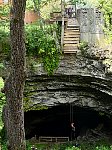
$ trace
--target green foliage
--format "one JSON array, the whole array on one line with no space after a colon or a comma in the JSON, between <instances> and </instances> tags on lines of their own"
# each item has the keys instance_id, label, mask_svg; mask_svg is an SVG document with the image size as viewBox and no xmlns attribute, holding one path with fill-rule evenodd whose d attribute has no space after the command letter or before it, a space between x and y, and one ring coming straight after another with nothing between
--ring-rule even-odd
<instances>
[{"instance_id":1,"label":"green foliage","mask_svg":"<svg viewBox=\"0 0 112 150\"><path fill-rule=\"evenodd\" d=\"M26 141L26 150L31 150L31 146L32 148L33 146L39 150L46 150L44 149L49 150L112 150L112 146L105 141L106 140L102 141L97 141L96 143L94 138L91 142L89 140L85 140L87 141L81 143L81 141L77 141L79 142L79 146L78 147L73 145L76 145L75 141L71 142L63 143L65 144L59 143L37 143L39 142L35 143L33 141L33 143L29 140L30 141ZM2 150L7 150L6 141L5 141L3 142L2 143Z\"/></svg>"},{"instance_id":2,"label":"green foliage","mask_svg":"<svg viewBox=\"0 0 112 150\"><path fill-rule=\"evenodd\" d=\"M2 110L5 103L5 95L4 94L0 92L0 136L0 141L2 145L2 149L5 150L7 150L6 145L6 141L5 128L3 127L2 116ZM4 83L1 77L0 78L0 90L1 92L1 88L3 88L4 84Z\"/></svg>"},{"instance_id":3,"label":"green foliage","mask_svg":"<svg viewBox=\"0 0 112 150\"><path fill-rule=\"evenodd\" d=\"M26 3L26 9L30 9L29 10L33 9L34 11L34 5L33 0L27 0Z\"/></svg>"},{"instance_id":4,"label":"green foliage","mask_svg":"<svg viewBox=\"0 0 112 150\"><path fill-rule=\"evenodd\" d=\"M10 11L9 5L0 5L0 57L1 57L9 51L9 46L10 48L9 43L9 9Z\"/></svg>"},{"instance_id":5,"label":"green foliage","mask_svg":"<svg viewBox=\"0 0 112 150\"><path fill-rule=\"evenodd\" d=\"M1 142L2 145L6 145L5 144L7 140L6 135L6 131L4 126L0 132Z\"/></svg>"},{"instance_id":6,"label":"green foliage","mask_svg":"<svg viewBox=\"0 0 112 150\"><path fill-rule=\"evenodd\" d=\"M52 26L48 25L43 27L44 28L39 28L39 26L35 25L30 26L32 25L26 27L26 41L27 55L32 56L34 56L35 57L40 55L42 58L42 59L44 66L45 70L47 71L49 75L52 75L54 71L58 66L59 62L59 49L56 44L55 37L53 37L53 32L56 32L57 28L57 26L55 25L50 25Z\"/></svg>"},{"instance_id":7,"label":"green foliage","mask_svg":"<svg viewBox=\"0 0 112 150\"><path fill-rule=\"evenodd\" d=\"M57 25L56 24L52 25L44 25L44 24L41 20L41 23L39 22L36 24L28 25L27 24L25 28L26 32L26 44L27 56L31 56L35 57L40 56L42 59L44 66L45 70L47 71L49 75L53 74L54 70L58 67L59 61L60 52L59 51L59 44L57 48L55 37L54 38L53 33L58 31ZM4 58L6 55L6 58L9 58L10 54L10 47L9 34L9 30L7 26L5 27L1 26L3 27L0 27L0 41L1 53L0 55L2 55L1 58ZM41 29L40 25L40 23L42 27Z\"/></svg>"},{"instance_id":8,"label":"green foliage","mask_svg":"<svg viewBox=\"0 0 112 150\"><path fill-rule=\"evenodd\" d=\"M39 143L31 143L30 141L28 142L29 148L28 150L30 150L31 145L34 145L34 147L40 150L46 150L44 149L53 150L112 150L112 146L104 139L100 140L96 140L95 142L95 139L91 139L83 141L82 140L76 142L74 141L61 144L63 143L45 143L47 144ZM76 143L78 142L78 146Z\"/></svg>"},{"instance_id":9,"label":"green foliage","mask_svg":"<svg viewBox=\"0 0 112 150\"><path fill-rule=\"evenodd\" d=\"M85 0L70 0L73 5L77 3L82 4L86 5L84 4L86 4Z\"/></svg>"},{"instance_id":10,"label":"green foliage","mask_svg":"<svg viewBox=\"0 0 112 150\"><path fill-rule=\"evenodd\" d=\"M78 3L80 1L78 0L70 0L71 3L74 4Z\"/></svg>"},{"instance_id":11,"label":"green foliage","mask_svg":"<svg viewBox=\"0 0 112 150\"><path fill-rule=\"evenodd\" d=\"M73 146L74 147L69 147L64 150L82 150L80 148Z\"/></svg>"},{"instance_id":12,"label":"green foliage","mask_svg":"<svg viewBox=\"0 0 112 150\"><path fill-rule=\"evenodd\" d=\"M88 55L87 54L87 51L89 47L88 44L88 42L82 41L81 41L79 45L79 49L81 50L81 54L84 56Z\"/></svg>"},{"instance_id":13,"label":"green foliage","mask_svg":"<svg viewBox=\"0 0 112 150\"><path fill-rule=\"evenodd\" d=\"M97 146L95 150L112 150L112 149L111 145L110 147L106 146L101 145L103 146Z\"/></svg>"},{"instance_id":14,"label":"green foliage","mask_svg":"<svg viewBox=\"0 0 112 150\"><path fill-rule=\"evenodd\" d=\"M104 30L107 35L110 39L111 42L112 40L112 1L108 0L101 0L97 1L99 2L98 8L103 12L103 14L105 22L105 26Z\"/></svg>"},{"instance_id":15,"label":"green foliage","mask_svg":"<svg viewBox=\"0 0 112 150\"><path fill-rule=\"evenodd\" d=\"M6 142L1 145L2 150L8 150L7 147L7 146Z\"/></svg>"},{"instance_id":16,"label":"green foliage","mask_svg":"<svg viewBox=\"0 0 112 150\"><path fill-rule=\"evenodd\" d=\"M0 29L0 53L6 55L8 55L10 50L10 46L9 35L9 22L3 21L5 22L0 22L0 26L1 24Z\"/></svg>"},{"instance_id":17,"label":"green foliage","mask_svg":"<svg viewBox=\"0 0 112 150\"><path fill-rule=\"evenodd\" d=\"M81 41L79 45L79 47L82 51L82 49L86 49L88 46L88 42L84 41Z\"/></svg>"},{"instance_id":18,"label":"green foliage","mask_svg":"<svg viewBox=\"0 0 112 150\"><path fill-rule=\"evenodd\" d=\"M5 96L1 91L0 93L0 130L1 130L3 126L2 117L2 109L5 103ZM3 89L4 84L2 78L0 78L0 91L1 89L2 87Z\"/></svg>"},{"instance_id":19,"label":"green foliage","mask_svg":"<svg viewBox=\"0 0 112 150\"><path fill-rule=\"evenodd\" d=\"M46 45L42 45L46 47L42 47L45 49L41 49L43 61L45 69L48 73L50 75L52 75L53 74L55 69L58 67L59 61L59 53L57 49L54 45L55 45L54 41L52 38L51 41L48 37L47 43L48 44L44 43Z\"/></svg>"},{"instance_id":20,"label":"green foliage","mask_svg":"<svg viewBox=\"0 0 112 150\"><path fill-rule=\"evenodd\" d=\"M4 69L4 67L3 63L0 63L0 69ZM0 85L1 87L1 82Z\"/></svg>"},{"instance_id":21,"label":"green foliage","mask_svg":"<svg viewBox=\"0 0 112 150\"><path fill-rule=\"evenodd\" d=\"M34 104L33 101L29 100L31 99L27 97L24 97L24 110L25 112L33 110L37 110L48 109L48 108L49 107L45 106L38 104Z\"/></svg>"},{"instance_id":22,"label":"green foliage","mask_svg":"<svg viewBox=\"0 0 112 150\"><path fill-rule=\"evenodd\" d=\"M3 126L2 117L2 109L5 103L5 95L4 94L0 92L0 130Z\"/></svg>"},{"instance_id":23,"label":"green foliage","mask_svg":"<svg viewBox=\"0 0 112 150\"><path fill-rule=\"evenodd\" d=\"M79 146L80 144L81 149L88 150L111 150L111 146L109 141L107 141L109 140L104 138L98 139L94 139L96 138L90 139L85 139L87 138L83 139L82 141L79 141ZM103 149L100 149L101 148Z\"/></svg>"},{"instance_id":24,"label":"green foliage","mask_svg":"<svg viewBox=\"0 0 112 150\"><path fill-rule=\"evenodd\" d=\"M28 141L26 141L26 150L31 150L32 144Z\"/></svg>"},{"instance_id":25,"label":"green foliage","mask_svg":"<svg viewBox=\"0 0 112 150\"><path fill-rule=\"evenodd\" d=\"M11 7L7 4L5 5L0 5L0 17L3 16L7 16L5 17L9 16L10 8Z\"/></svg>"},{"instance_id":26,"label":"green foliage","mask_svg":"<svg viewBox=\"0 0 112 150\"><path fill-rule=\"evenodd\" d=\"M32 9L34 10L35 9L35 4L38 9L40 7L40 8L43 7L44 5L47 5L47 3L51 2L52 0L27 0L27 2L26 2L26 9L29 9L30 11ZM36 3L34 4L34 3Z\"/></svg>"},{"instance_id":27,"label":"green foliage","mask_svg":"<svg viewBox=\"0 0 112 150\"><path fill-rule=\"evenodd\" d=\"M2 141L1 146L2 150L8 150L7 145L7 141ZM32 144L27 141L26 142L26 150L33 150L31 149L32 145Z\"/></svg>"},{"instance_id":28,"label":"green foliage","mask_svg":"<svg viewBox=\"0 0 112 150\"><path fill-rule=\"evenodd\" d=\"M58 67L59 61L59 46L56 45L56 41L54 35L53 37L53 32L57 32L57 25L50 25L44 26L44 24L41 19L41 21L38 23L34 25L26 25L26 42L27 56L31 56L35 57L40 56L42 59L44 66L45 69L49 75L53 74L54 70ZM1 26L0 27L0 58L3 59L9 59L10 57L10 49L11 51L9 36L9 22L5 21L5 20L0 22ZM0 12L2 16L6 12L7 15L9 6L6 7L6 6L0 9L2 10ZM27 3L27 4L29 8L34 7L34 5L33 0L28 0ZM43 0L39 1L40 0L35 0L35 1L38 6L38 3L45 4L46 2L50 2L52 0L47 1ZM41 29L40 27L41 24Z\"/></svg>"}]
</instances>

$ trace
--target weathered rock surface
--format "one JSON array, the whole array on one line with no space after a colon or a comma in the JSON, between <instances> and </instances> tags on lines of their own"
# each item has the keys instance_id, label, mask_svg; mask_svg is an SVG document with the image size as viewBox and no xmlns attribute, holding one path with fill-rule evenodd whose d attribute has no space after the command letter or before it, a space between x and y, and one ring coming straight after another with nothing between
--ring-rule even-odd
<instances>
[{"instance_id":1,"label":"weathered rock surface","mask_svg":"<svg viewBox=\"0 0 112 150\"><path fill-rule=\"evenodd\" d=\"M77 57L73 54L69 55L69 54L66 55L64 55L60 62L60 64L58 68L53 76L47 76L47 75L43 69L43 68L42 64L40 64L36 65L35 69L31 70L28 72L29 76L26 81L25 95L29 100L33 102L32 106L33 105L39 104L47 106L53 106L61 104L71 103L75 106L84 107L93 109L97 111L103 112L107 114L112 115L112 79L111 72L109 75L106 70L107 69L105 65L103 64L101 60L96 60L88 58L81 57Z\"/></svg>"}]
</instances>

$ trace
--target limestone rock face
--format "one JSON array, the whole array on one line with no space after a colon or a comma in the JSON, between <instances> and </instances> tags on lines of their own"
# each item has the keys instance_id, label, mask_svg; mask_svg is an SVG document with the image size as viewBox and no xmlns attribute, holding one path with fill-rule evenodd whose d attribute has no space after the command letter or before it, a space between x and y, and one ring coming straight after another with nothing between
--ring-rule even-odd
<instances>
[{"instance_id":1,"label":"limestone rock face","mask_svg":"<svg viewBox=\"0 0 112 150\"><path fill-rule=\"evenodd\" d=\"M82 57L79 57L73 54L66 54L68 55L64 55L60 62L60 64L58 68L52 76L48 76L43 69L43 68L42 64L38 64L33 71L31 70L30 69L28 73L29 75L26 81L25 91L25 95L31 103L31 107L38 104L41 105L47 106L49 107L62 104L68 104L72 103L74 106L85 107L111 115L112 115L112 78L111 73L107 74L106 70L106 66L102 63L102 61L90 59Z\"/></svg>"}]
</instances>

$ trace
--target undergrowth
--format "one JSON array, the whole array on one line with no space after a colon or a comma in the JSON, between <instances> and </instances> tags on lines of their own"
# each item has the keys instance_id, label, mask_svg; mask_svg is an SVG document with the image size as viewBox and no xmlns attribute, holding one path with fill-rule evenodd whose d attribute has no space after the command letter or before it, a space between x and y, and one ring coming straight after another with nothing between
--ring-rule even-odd
<instances>
[{"instance_id":1,"label":"undergrowth","mask_svg":"<svg viewBox=\"0 0 112 150\"><path fill-rule=\"evenodd\" d=\"M110 143L105 139L99 139L101 140L93 141L95 140L91 141L92 140L88 141L87 140L81 141L82 140L75 142L76 141L64 143L63 144L59 143L45 143L47 144L38 143L38 142L34 144L35 143L31 143L30 141L25 142L27 143L26 146L26 150L32 150L31 147L34 147L38 149L39 150L112 150L112 147ZM2 145L2 150L7 150L6 142L5 141Z\"/></svg>"}]
</instances>

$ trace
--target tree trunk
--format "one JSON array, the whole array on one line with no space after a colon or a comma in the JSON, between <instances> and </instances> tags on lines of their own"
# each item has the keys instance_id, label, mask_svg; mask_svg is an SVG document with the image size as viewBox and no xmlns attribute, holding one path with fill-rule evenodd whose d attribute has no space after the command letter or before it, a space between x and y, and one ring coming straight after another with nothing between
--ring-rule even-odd
<instances>
[{"instance_id":1,"label":"tree trunk","mask_svg":"<svg viewBox=\"0 0 112 150\"><path fill-rule=\"evenodd\" d=\"M6 109L4 110L5 112L5 116L8 116L8 118L4 118L5 122L7 122L5 126L6 127L8 142L8 149L11 150L25 150L25 140L24 123L24 119L23 100L23 96L25 77L25 66L26 68L25 59L25 47L24 28L24 20L25 12L26 0L14 0L12 1L11 16L10 26L11 52L11 70L9 75L5 83L4 89L6 97Z\"/></svg>"}]
</instances>

